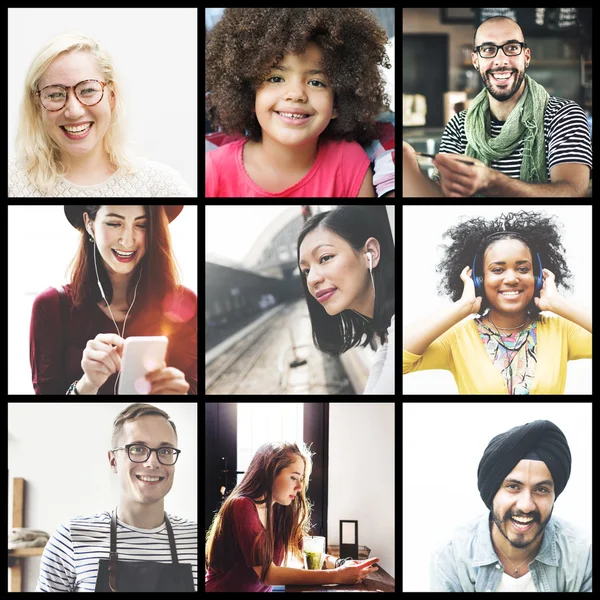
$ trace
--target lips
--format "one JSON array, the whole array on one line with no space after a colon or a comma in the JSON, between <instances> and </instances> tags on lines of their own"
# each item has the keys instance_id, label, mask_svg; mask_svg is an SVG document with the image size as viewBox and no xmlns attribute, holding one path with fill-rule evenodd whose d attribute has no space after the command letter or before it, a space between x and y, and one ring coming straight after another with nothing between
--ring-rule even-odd
<instances>
[{"instance_id":1,"label":"lips","mask_svg":"<svg viewBox=\"0 0 600 600\"><path fill-rule=\"evenodd\" d=\"M307 110L297 109L284 109L282 110L276 110L274 111L280 114L282 113L295 114L311 116L313 114L306 111Z\"/></svg>"},{"instance_id":2,"label":"lips","mask_svg":"<svg viewBox=\"0 0 600 600\"><path fill-rule=\"evenodd\" d=\"M330 288L323 290L319 291L316 293L316 297L318 298L333 291L337 289L338 288Z\"/></svg>"}]
</instances>

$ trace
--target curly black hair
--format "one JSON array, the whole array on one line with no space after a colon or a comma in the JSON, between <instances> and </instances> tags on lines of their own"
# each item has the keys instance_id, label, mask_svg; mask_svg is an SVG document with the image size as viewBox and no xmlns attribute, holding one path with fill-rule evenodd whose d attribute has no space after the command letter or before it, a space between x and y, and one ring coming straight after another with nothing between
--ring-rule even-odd
<instances>
[{"instance_id":1,"label":"curly black hair","mask_svg":"<svg viewBox=\"0 0 600 600\"><path fill-rule=\"evenodd\" d=\"M473 218L449 229L444 233L444 237L449 237L454 241L449 245L440 245L445 251L443 260L436 266L436 272L444 274L437 290L440 295L449 295L454 303L461 298L464 287L460 275L465 266L471 266L477 252L478 258L475 268L478 274L483 273L483 257L488 247L502 239L516 239L526 243L532 254L539 253L543 268L549 269L555 276L555 283L566 289L572 289L567 280L573 277L563 257L564 251L557 226L553 221L554 216L548 217L536 212L520 211L515 213L510 212L488 221L480 217ZM532 299L526 310L536 317L540 312ZM482 316L490 305L484 293L480 310ZM499 233L490 240L485 239L494 233ZM501 233L506 231L514 232L519 235ZM534 275L539 269L534 263Z\"/></svg>"},{"instance_id":2,"label":"curly black hair","mask_svg":"<svg viewBox=\"0 0 600 600\"><path fill-rule=\"evenodd\" d=\"M274 61L281 61L286 54L301 55L310 43L316 43L323 53L323 69L329 79L334 92L334 104L339 116L330 122L320 137L326 139L356 141L364 147L379 137L379 126L375 119L383 110L389 110L389 98L384 91L385 82L377 67L392 68L386 53L387 34L374 15L364 9L354 8L227 8L219 21L207 36L205 63L206 67L207 115L213 127L231 135L239 134L257 142L262 139L262 130L254 112L256 90L263 85Z\"/></svg>"}]
</instances>

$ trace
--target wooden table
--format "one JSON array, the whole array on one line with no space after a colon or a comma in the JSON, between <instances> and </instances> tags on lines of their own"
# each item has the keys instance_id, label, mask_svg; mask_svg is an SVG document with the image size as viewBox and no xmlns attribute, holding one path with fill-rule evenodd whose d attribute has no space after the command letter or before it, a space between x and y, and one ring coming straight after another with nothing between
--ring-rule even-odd
<instances>
[{"instance_id":1,"label":"wooden table","mask_svg":"<svg viewBox=\"0 0 600 600\"><path fill-rule=\"evenodd\" d=\"M395 592L395 579L388 574L382 567L378 565L379 570L369 575L363 583L351 585L342 584L332 585L317 585L309 586L285 585L285 592L385 592Z\"/></svg>"}]
</instances>

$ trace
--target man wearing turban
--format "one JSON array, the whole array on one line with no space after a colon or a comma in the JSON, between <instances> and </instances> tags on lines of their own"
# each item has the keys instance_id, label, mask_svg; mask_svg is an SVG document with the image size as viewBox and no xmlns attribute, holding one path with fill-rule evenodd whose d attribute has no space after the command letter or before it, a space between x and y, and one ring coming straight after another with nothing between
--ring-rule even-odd
<instances>
[{"instance_id":1,"label":"man wearing turban","mask_svg":"<svg viewBox=\"0 0 600 600\"><path fill-rule=\"evenodd\" d=\"M478 466L478 488L482 499L489 511L484 517L462 531L432 558L432 591L563 592L577 592L592 591L591 563L591 545L564 520L552 516L555 501L565 488L571 473L571 454L565 435L555 424L547 420L538 420L511 429L494 437L488 445Z\"/></svg>"}]
</instances>

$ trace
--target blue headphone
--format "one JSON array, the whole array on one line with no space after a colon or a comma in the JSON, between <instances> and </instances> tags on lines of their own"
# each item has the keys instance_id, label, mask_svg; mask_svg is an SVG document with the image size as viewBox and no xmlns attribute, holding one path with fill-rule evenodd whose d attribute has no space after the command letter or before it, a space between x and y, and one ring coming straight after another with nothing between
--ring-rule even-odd
<instances>
[{"instance_id":1,"label":"blue headphone","mask_svg":"<svg viewBox=\"0 0 600 600\"><path fill-rule=\"evenodd\" d=\"M473 262L472 271L472 278L474 282L476 296L484 297L484 276L476 273L476 262L479 254L476 252ZM539 253L536 251L535 256L537 259L538 273L534 278L534 295L539 297L539 293L543 285L543 271L541 259ZM510 234L516 235L526 241L522 235L516 232L504 231L500 232L497 232L488 236L484 240L484 244L490 238L497 235Z\"/></svg>"}]
</instances>

